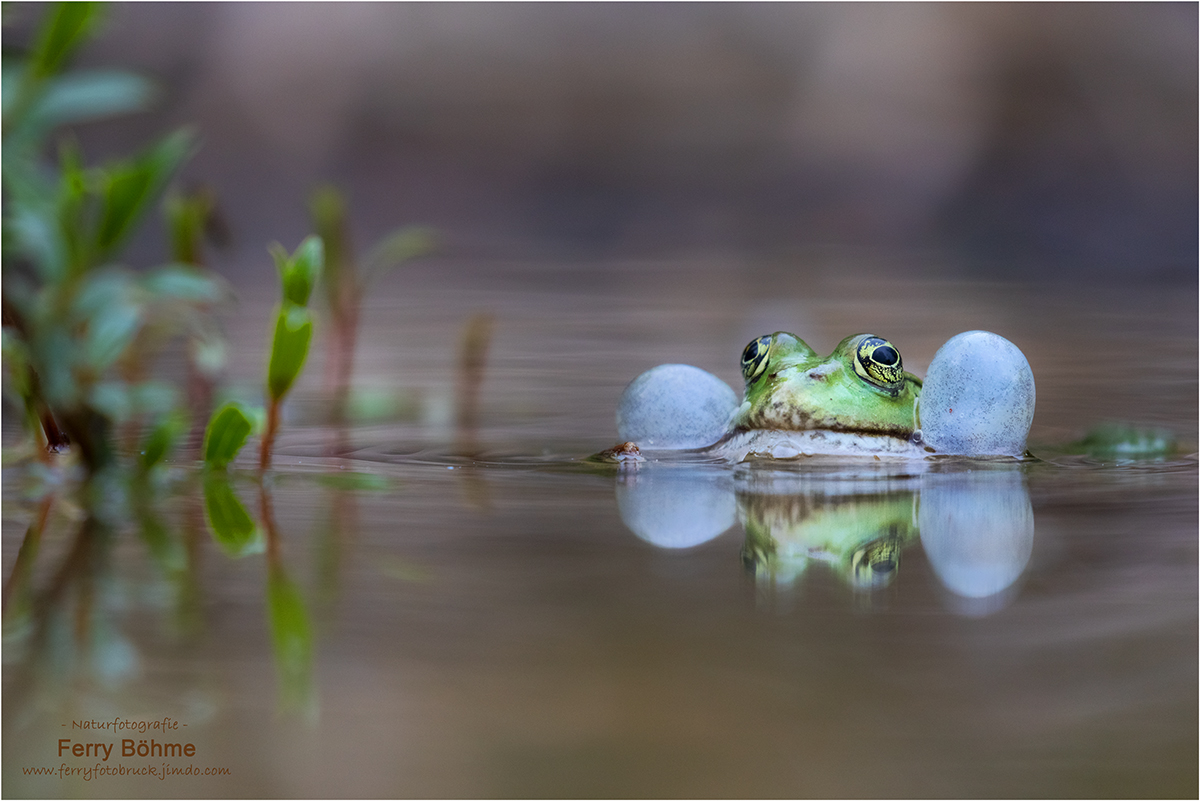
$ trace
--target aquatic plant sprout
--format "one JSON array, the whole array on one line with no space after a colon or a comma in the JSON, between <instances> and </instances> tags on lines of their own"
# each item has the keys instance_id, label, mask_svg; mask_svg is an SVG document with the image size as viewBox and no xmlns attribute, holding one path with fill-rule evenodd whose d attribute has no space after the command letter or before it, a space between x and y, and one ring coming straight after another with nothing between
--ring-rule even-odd
<instances>
[{"instance_id":1,"label":"aquatic plant sprout","mask_svg":"<svg viewBox=\"0 0 1200 801\"><path fill-rule=\"evenodd\" d=\"M321 237L311 236L304 240L290 256L280 245L274 245L271 251L280 275L282 298L276 319L267 372L267 421L260 452L260 470L269 467L271 450L278 426L281 403L302 370L307 357L313 329L312 318L307 305L313 289L321 273L324 261L324 249Z\"/></svg>"}]
</instances>

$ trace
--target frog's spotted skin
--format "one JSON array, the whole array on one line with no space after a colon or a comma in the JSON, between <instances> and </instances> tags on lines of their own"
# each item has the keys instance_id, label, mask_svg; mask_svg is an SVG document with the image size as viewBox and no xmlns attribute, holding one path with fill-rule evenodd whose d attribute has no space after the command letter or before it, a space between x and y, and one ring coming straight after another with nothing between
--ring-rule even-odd
<instances>
[{"instance_id":1,"label":"frog's spotted skin","mask_svg":"<svg viewBox=\"0 0 1200 801\"><path fill-rule=\"evenodd\" d=\"M744 400L732 416L729 433L710 449L721 456L739 461L751 455L785 458L816 454L867 455L918 458L929 455L925 448L911 440L917 425L916 405L923 382L903 370L900 354L892 344L872 334L858 334L844 339L829 356L821 357L793 333L779 332L753 340L743 352L742 366L747 385Z\"/></svg>"}]
</instances>

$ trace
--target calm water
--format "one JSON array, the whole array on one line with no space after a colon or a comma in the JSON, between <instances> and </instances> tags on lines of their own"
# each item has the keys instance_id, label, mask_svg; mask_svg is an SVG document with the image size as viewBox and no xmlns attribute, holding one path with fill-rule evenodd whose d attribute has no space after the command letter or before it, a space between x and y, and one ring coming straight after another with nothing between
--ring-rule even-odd
<instances>
[{"instance_id":1,"label":"calm water","mask_svg":"<svg viewBox=\"0 0 1200 801\"><path fill-rule=\"evenodd\" d=\"M379 416L352 430L347 458L325 456L330 433L313 424L323 403L320 351L296 395L273 475L258 485L249 448L231 485L259 529L243 543L216 542L205 520L201 488L183 462L112 538L79 536L84 515L66 499L55 500L36 561L4 630L3 791L6 796L1194 796L1197 792L1197 319L1195 289L1010 285L900 279L824 261L801 280L772 265L554 267L453 265L389 276L366 306L357 383ZM622 387L639 372L661 362L695 363L736 385L740 348L757 334L791 329L825 353L845 335L869 329L896 342L909 369L922 375L941 341L973 327L1000 332L1023 348L1037 377L1038 407L1030 443L1043 460L1019 465L955 461L900 466L820 460L774 465L651 464L633 472L593 467L579 458L616 442L612 414ZM1053 448L1106 418L1171 428L1188 454L1161 462L1115 464L1065 456ZM475 312L495 319L478 436L457 439L452 423L458 336ZM232 385L252 392L262 361L269 298L250 293L229 320ZM36 504L23 500L11 469L6 474L2 548L6 589ZM32 776L25 769L94 766L227 768L227 776ZM137 757L139 739L194 745L195 757ZM81 723L168 719L177 729L83 730ZM62 739L115 746L109 761L58 751ZM278 642L281 615L311 635ZM121 757L121 740L134 739L135 755Z\"/></svg>"}]
</instances>

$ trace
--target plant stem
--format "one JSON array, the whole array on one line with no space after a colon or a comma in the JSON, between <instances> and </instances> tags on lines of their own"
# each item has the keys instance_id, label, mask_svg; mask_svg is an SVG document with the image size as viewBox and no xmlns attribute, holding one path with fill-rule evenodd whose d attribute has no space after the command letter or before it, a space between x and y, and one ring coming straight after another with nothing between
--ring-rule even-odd
<instances>
[{"instance_id":1,"label":"plant stem","mask_svg":"<svg viewBox=\"0 0 1200 801\"><path fill-rule=\"evenodd\" d=\"M358 328L358 298L352 298L343 304L334 319L334 335L331 339L329 366L327 375L332 394L330 417L333 433L330 445L330 455L342 454L348 447L347 425L348 421L348 409Z\"/></svg>"},{"instance_id":2,"label":"plant stem","mask_svg":"<svg viewBox=\"0 0 1200 801\"><path fill-rule=\"evenodd\" d=\"M465 456L473 456L477 451L477 433L479 418L479 396L486 369L488 352L490 346L493 317L487 313L477 313L471 317L464 329L459 360L456 398L457 426L460 453Z\"/></svg>"},{"instance_id":3,"label":"plant stem","mask_svg":"<svg viewBox=\"0 0 1200 801\"><path fill-rule=\"evenodd\" d=\"M262 438L260 454L260 471L265 472L270 466L272 448L278 427L279 405L279 399L272 398L268 407L266 429Z\"/></svg>"}]
</instances>

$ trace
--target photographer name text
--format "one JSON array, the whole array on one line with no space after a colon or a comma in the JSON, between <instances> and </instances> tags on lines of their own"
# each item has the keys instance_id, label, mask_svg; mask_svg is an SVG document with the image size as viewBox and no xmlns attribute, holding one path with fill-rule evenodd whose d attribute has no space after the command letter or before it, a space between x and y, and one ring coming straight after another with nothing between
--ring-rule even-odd
<instances>
[{"instance_id":1,"label":"photographer name text","mask_svg":"<svg viewBox=\"0 0 1200 801\"><path fill-rule=\"evenodd\" d=\"M193 743L160 743L153 739L135 741L131 739L122 739L120 757L193 757L197 753ZM102 758L101 761L108 762L116 743L90 742L74 742L68 738L59 738L58 743L58 757L63 757L65 752L74 757Z\"/></svg>"}]
</instances>

